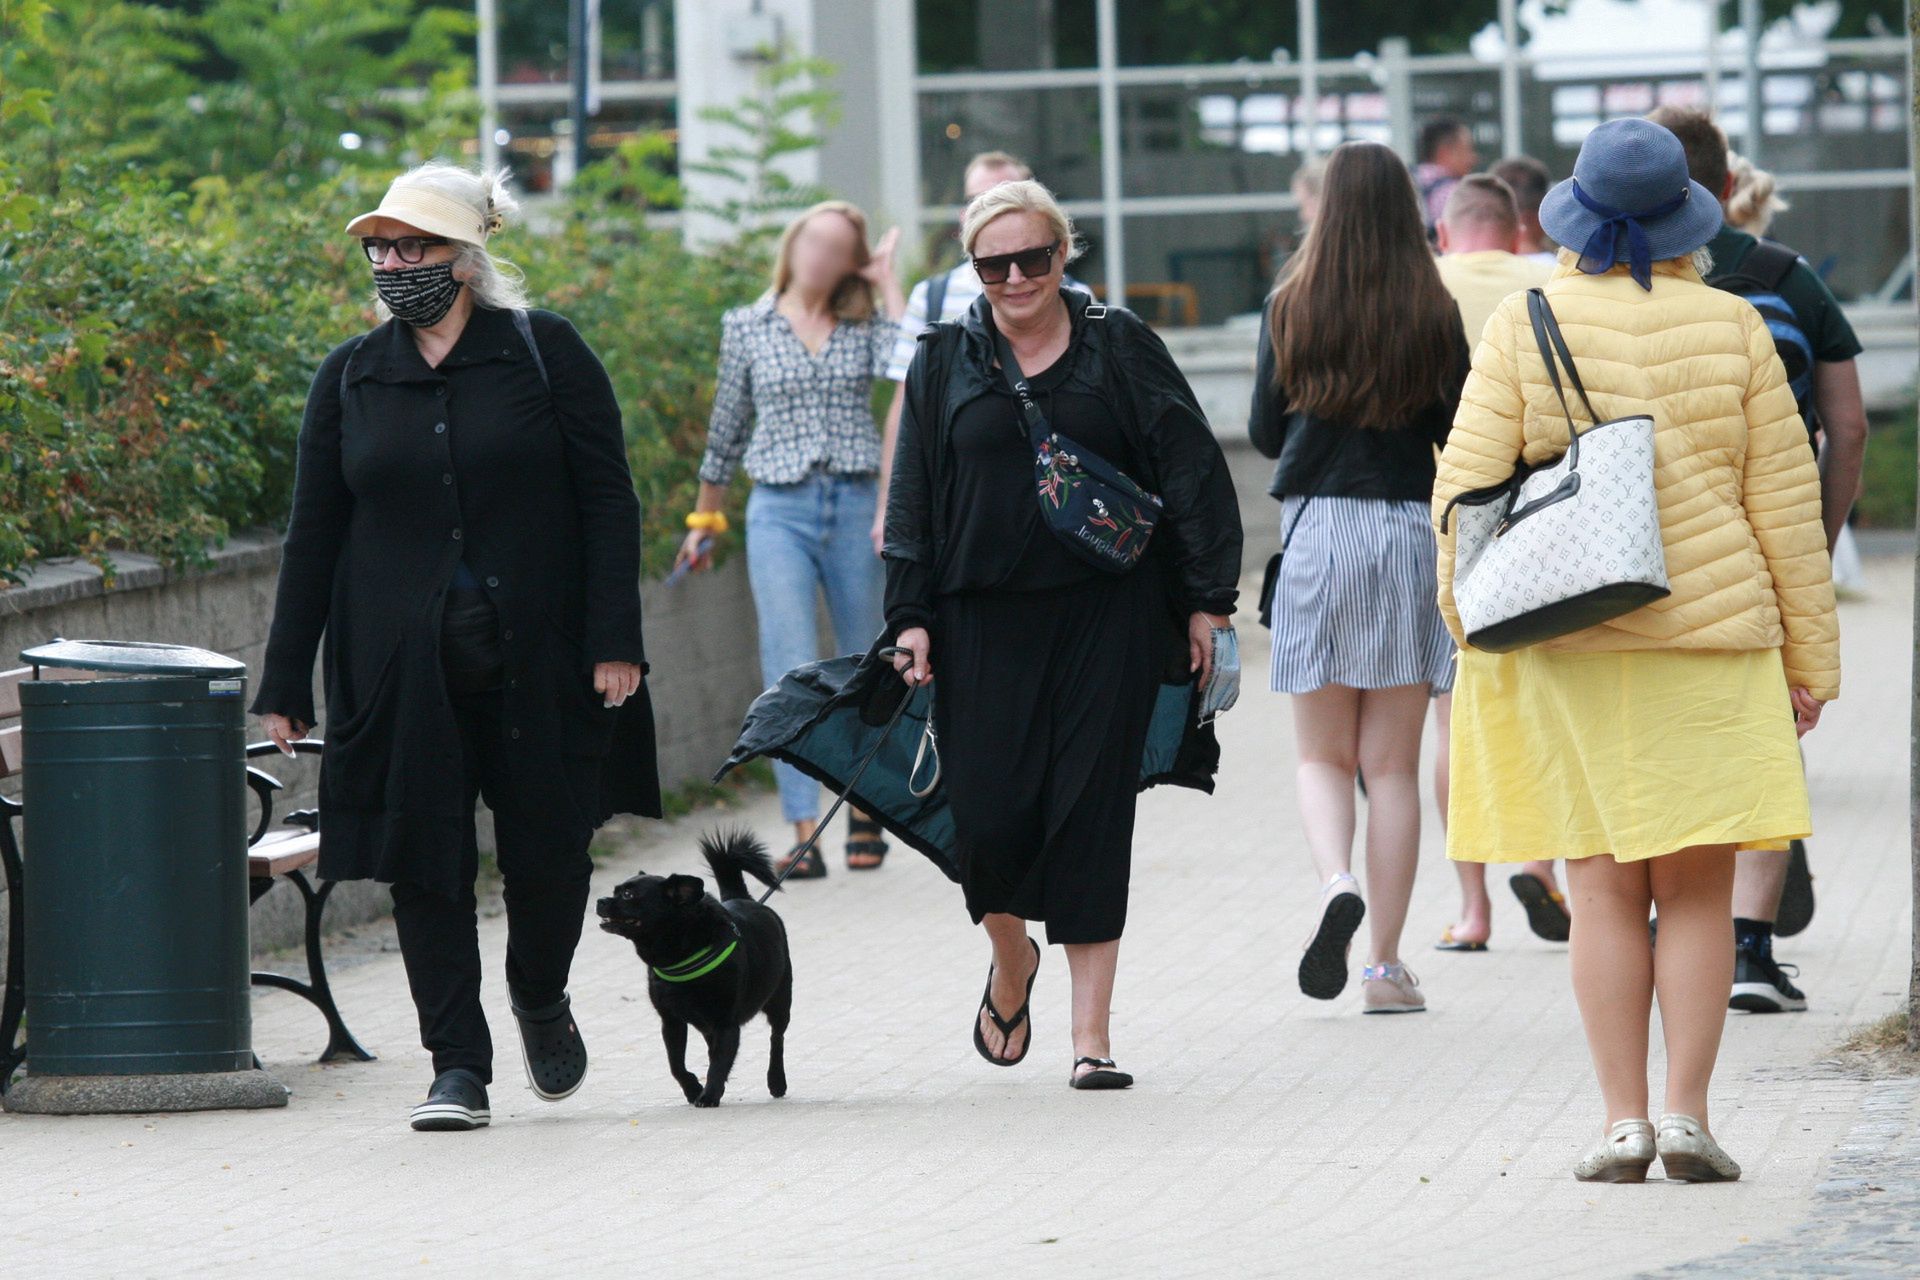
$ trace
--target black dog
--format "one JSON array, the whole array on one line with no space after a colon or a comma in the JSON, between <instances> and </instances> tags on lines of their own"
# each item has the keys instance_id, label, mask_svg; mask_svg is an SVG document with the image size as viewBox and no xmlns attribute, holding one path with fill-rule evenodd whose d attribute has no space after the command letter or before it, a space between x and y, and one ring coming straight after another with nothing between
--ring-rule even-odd
<instances>
[{"instance_id":1,"label":"black dog","mask_svg":"<svg viewBox=\"0 0 1920 1280\"><path fill-rule=\"evenodd\" d=\"M752 899L743 877L748 874L771 887L776 879L764 844L747 832L703 836L700 847L720 889L720 899L708 895L699 876L638 874L619 885L612 896L597 900L602 929L630 941L649 968L649 994L660 1017L670 1070L693 1106L718 1106L739 1047L741 1026L763 1012L772 1026L768 1087L776 1099L787 1092L782 1046L792 1007L792 970L785 929L777 913ZM706 1084L685 1067L688 1025L701 1032L710 1052Z\"/></svg>"}]
</instances>

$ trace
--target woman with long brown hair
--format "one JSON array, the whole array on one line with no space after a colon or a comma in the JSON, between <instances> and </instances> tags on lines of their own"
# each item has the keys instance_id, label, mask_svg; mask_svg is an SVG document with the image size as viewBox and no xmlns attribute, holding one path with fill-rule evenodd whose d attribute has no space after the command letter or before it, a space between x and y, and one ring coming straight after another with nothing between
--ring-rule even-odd
<instances>
[{"instance_id":1,"label":"woman with long brown hair","mask_svg":"<svg viewBox=\"0 0 1920 1280\"><path fill-rule=\"evenodd\" d=\"M1350 942L1369 910L1351 870L1357 772L1369 798L1366 858L1372 924L1363 981L1366 1013L1416 1012L1426 1007L1415 977L1400 960L1399 946L1417 863L1420 816L1418 761L1429 698L1452 687L1452 647L1436 605L1436 544L1427 513L1435 476L1435 447L1446 440L1469 361L1461 317L1433 264L1410 174L1394 152L1378 144L1352 141L1334 150L1326 166L1321 207L1300 251L1288 260L1264 315L1249 432L1257 448L1279 462L1269 491L1282 503L1283 560L1274 593L1271 688L1294 696L1300 814L1321 886L1320 915L1299 967L1300 989L1312 998L1333 999L1346 988Z\"/></svg>"},{"instance_id":2,"label":"woman with long brown hair","mask_svg":"<svg viewBox=\"0 0 1920 1280\"><path fill-rule=\"evenodd\" d=\"M905 302L892 260L900 232L892 229L870 251L866 216L854 204L829 200L807 209L785 229L776 252L771 286L757 302L728 311L723 320L719 368L697 503L677 563L704 570L714 542L728 531L724 509L731 478L741 462L755 484L746 509L746 550L758 624L761 667L767 685L797 666L819 659L815 613L824 593L840 653L864 652L882 628L883 571L869 539L878 501L881 441L871 409L872 385L887 369ZM793 879L822 878L828 871L816 848L799 855L818 825L818 786L790 764L775 767L784 817L794 825ZM855 810L849 818L848 867L865 870L879 866L886 850L879 825Z\"/></svg>"}]
</instances>

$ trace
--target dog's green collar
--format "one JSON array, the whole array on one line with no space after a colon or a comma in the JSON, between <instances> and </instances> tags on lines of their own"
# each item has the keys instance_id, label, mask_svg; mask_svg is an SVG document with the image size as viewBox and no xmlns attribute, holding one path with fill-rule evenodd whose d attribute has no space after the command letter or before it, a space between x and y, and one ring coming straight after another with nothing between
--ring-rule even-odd
<instances>
[{"instance_id":1,"label":"dog's green collar","mask_svg":"<svg viewBox=\"0 0 1920 1280\"><path fill-rule=\"evenodd\" d=\"M739 939L735 939L729 942L715 954L715 948L710 945L682 961L664 968L655 966L651 970L655 977L670 983L681 983L693 981L710 973L725 963L739 945Z\"/></svg>"}]
</instances>

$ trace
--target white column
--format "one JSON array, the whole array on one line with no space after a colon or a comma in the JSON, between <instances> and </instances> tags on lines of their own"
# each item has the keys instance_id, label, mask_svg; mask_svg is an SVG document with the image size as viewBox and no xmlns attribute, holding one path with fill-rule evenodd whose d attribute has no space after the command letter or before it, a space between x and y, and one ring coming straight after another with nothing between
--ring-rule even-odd
<instances>
[{"instance_id":1,"label":"white column","mask_svg":"<svg viewBox=\"0 0 1920 1280\"><path fill-rule=\"evenodd\" d=\"M1518 0L1500 0L1499 14L1503 41L1503 55L1501 67L1501 117L1503 154L1508 157L1524 154L1521 118L1521 56L1518 19Z\"/></svg>"},{"instance_id":2,"label":"white column","mask_svg":"<svg viewBox=\"0 0 1920 1280\"><path fill-rule=\"evenodd\" d=\"M477 34L477 86L480 105L479 152L483 168L493 168L498 162L497 132L499 127L498 108L498 25L496 0L476 0Z\"/></svg>"},{"instance_id":3,"label":"white column","mask_svg":"<svg viewBox=\"0 0 1920 1280\"><path fill-rule=\"evenodd\" d=\"M1122 190L1121 125L1117 73L1118 66L1116 0L1096 0L1098 87L1101 145L1101 170L1104 260L1107 302L1120 307L1126 304L1125 282L1124 229L1120 209Z\"/></svg>"},{"instance_id":4,"label":"white column","mask_svg":"<svg viewBox=\"0 0 1920 1280\"><path fill-rule=\"evenodd\" d=\"M734 130L701 118L702 108L734 105L755 91L756 63L738 53L745 36L770 18L778 21L782 37L794 52L807 56L815 51L813 1L803 0L679 0L675 12L675 50L679 144L683 183L690 200L721 200L741 192L728 182L692 170L687 165L705 160L713 146L740 142ZM683 235L689 244L703 245L725 237L729 230L715 219L689 210L683 221ZM818 149L787 159L782 168L796 183L815 183L821 179Z\"/></svg>"},{"instance_id":5,"label":"white column","mask_svg":"<svg viewBox=\"0 0 1920 1280\"><path fill-rule=\"evenodd\" d=\"M913 85L918 68L915 5L883 2L876 5L876 131L880 215L901 227L903 243L908 253L918 253L921 245L921 175L919 141L919 101Z\"/></svg>"},{"instance_id":6,"label":"white column","mask_svg":"<svg viewBox=\"0 0 1920 1280\"><path fill-rule=\"evenodd\" d=\"M1704 0L1705 48L1705 83L1706 101L1705 108L1709 114L1718 114L1720 87L1720 67L1719 48L1721 0Z\"/></svg>"},{"instance_id":7,"label":"white column","mask_svg":"<svg viewBox=\"0 0 1920 1280\"><path fill-rule=\"evenodd\" d=\"M1382 39L1380 49L1381 72L1388 111L1391 144L1410 165L1416 162L1410 75L1410 43L1405 37L1393 36Z\"/></svg>"},{"instance_id":8,"label":"white column","mask_svg":"<svg viewBox=\"0 0 1920 1280\"><path fill-rule=\"evenodd\" d=\"M1318 66L1320 52L1318 0L1299 0L1297 13L1300 68L1299 89L1302 96L1302 125L1305 131L1305 142L1301 149L1304 160L1311 162L1319 153L1317 131L1320 101Z\"/></svg>"},{"instance_id":9,"label":"white column","mask_svg":"<svg viewBox=\"0 0 1920 1280\"><path fill-rule=\"evenodd\" d=\"M1741 0L1740 7L1743 40L1744 94L1747 117L1743 149L1747 158L1756 165L1761 164L1764 106L1759 61L1759 48L1763 25L1760 0Z\"/></svg>"}]
</instances>

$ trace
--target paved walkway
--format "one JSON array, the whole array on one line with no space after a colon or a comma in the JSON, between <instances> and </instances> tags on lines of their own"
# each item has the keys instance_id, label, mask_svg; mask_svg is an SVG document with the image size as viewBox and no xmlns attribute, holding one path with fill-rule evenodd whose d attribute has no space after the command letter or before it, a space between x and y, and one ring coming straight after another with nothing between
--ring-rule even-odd
<instances>
[{"instance_id":1,"label":"paved walkway","mask_svg":"<svg viewBox=\"0 0 1920 1280\"><path fill-rule=\"evenodd\" d=\"M1847 1033L1896 1007L1908 971L1905 758L1909 650L1906 563L1874 562L1873 598L1845 609L1849 693L1812 742L1820 915L1782 954L1803 966L1813 1008L1802 1016L1731 1017L1717 1090L1715 1127L1748 1171L1737 1186L1584 1187L1567 1170L1600 1119L1560 948L1533 941L1510 898L1497 902L1495 950L1471 957L1424 950L1451 915L1454 882L1430 831L1408 950L1433 1004L1423 1017L1362 1019L1355 994L1327 1006L1300 997L1292 976L1316 887L1297 834L1286 706L1255 688L1225 722L1226 766L1218 798L1155 792L1141 808L1134 904L1117 997L1116 1049L1142 1083L1124 1096L1069 1092L1064 956L1049 951L1036 989L1037 1046L1022 1068L995 1071L972 1053L968 1027L987 961L951 887L911 852L875 872L797 886L782 899L799 972L786 1100L764 1095L765 1034L750 1032L723 1108L693 1111L668 1078L639 963L619 942L588 932L573 987L595 1068L580 1096L549 1107L521 1088L498 970L504 922L486 922L490 1008L502 1050L492 1129L473 1135L413 1135L403 1119L430 1076L390 938L365 930L337 965L338 998L378 1063L318 1069L319 1026L304 1004L270 993L255 1006L259 1052L295 1093L286 1111L161 1117L0 1118L0 1271L10 1276L446 1274L708 1276L1621 1276L1672 1268L1690 1275L1910 1275L1920 1268L1920 1085L1825 1061ZM599 877L608 885L636 867L694 870L696 820L634 835ZM744 815L772 836L778 815L770 797Z\"/></svg>"}]
</instances>

